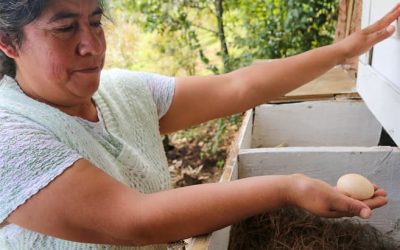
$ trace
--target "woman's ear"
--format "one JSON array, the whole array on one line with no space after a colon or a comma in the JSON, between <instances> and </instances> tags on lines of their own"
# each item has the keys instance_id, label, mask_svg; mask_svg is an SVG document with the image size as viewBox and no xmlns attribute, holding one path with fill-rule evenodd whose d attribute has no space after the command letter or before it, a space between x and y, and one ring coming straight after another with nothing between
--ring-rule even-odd
<instances>
[{"instance_id":1,"label":"woman's ear","mask_svg":"<svg viewBox=\"0 0 400 250\"><path fill-rule=\"evenodd\" d=\"M18 52L16 46L12 44L12 43L10 40L8 35L0 35L0 49L4 54L10 58L15 59L18 57Z\"/></svg>"}]
</instances>

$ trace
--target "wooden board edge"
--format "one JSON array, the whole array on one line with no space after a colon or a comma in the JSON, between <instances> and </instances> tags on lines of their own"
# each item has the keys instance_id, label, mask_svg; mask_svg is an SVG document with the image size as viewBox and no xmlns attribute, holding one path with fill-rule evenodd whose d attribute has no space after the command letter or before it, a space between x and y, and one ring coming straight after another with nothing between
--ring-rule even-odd
<instances>
[{"instance_id":1,"label":"wooden board edge","mask_svg":"<svg viewBox=\"0 0 400 250\"><path fill-rule=\"evenodd\" d=\"M271 101L268 101L268 103L273 104L279 104L299 102L312 101L326 100L351 99L361 99L360 95L356 92L351 92L353 93L341 94L329 94L313 95L293 96L284 96Z\"/></svg>"},{"instance_id":2,"label":"wooden board edge","mask_svg":"<svg viewBox=\"0 0 400 250\"><path fill-rule=\"evenodd\" d=\"M240 149L244 144L248 144L249 143L244 141L250 140L251 135L252 131L253 115L254 111L252 109L247 111L244 115L243 121L241 126L235 137L234 141L229 148L228 156L224 166L224 170L221 177L219 182L228 182L237 179L238 166L237 159L238 154ZM246 145L246 147L250 145Z\"/></svg>"},{"instance_id":3,"label":"wooden board edge","mask_svg":"<svg viewBox=\"0 0 400 250\"><path fill-rule=\"evenodd\" d=\"M239 157L242 155L249 154L272 153L286 152L290 153L297 152L312 153L325 152L329 153L330 152L355 152L353 151L362 152L378 152L376 151L383 152L400 152L400 148L387 146L362 147L335 146L324 146L312 147L309 146L305 147L293 147L267 148L263 148L243 149L239 151Z\"/></svg>"}]
</instances>

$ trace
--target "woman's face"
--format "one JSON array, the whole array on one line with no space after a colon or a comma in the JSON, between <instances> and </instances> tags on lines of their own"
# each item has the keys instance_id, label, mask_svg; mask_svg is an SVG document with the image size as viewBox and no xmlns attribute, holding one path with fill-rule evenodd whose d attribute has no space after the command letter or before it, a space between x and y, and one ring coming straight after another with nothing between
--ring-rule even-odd
<instances>
[{"instance_id":1,"label":"woman's face","mask_svg":"<svg viewBox=\"0 0 400 250\"><path fill-rule=\"evenodd\" d=\"M106 46L104 34L101 24L102 12L96 0L64 0L62 1L52 1L39 18L23 28L24 38L15 58L17 66L17 74L16 78L24 91L33 98L58 106L72 106L88 102L97 89L99 84L100 72L104 64Z\"/></svg>"}]
</instances>

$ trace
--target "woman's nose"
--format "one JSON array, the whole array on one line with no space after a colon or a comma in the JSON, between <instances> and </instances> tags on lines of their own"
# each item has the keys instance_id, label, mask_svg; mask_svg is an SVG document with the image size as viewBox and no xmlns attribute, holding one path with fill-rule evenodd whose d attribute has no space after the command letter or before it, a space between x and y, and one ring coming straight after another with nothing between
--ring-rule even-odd
<instances>
[{"instance_id":1,"label":"woman's nose","mask_svg":"<svg viewBox=\"0 0 400 250\"><path fill-rule=\"evenodd\" d=\"M78 54L82 56L91 55L99 55L103 53L104 53L105 47L105 41L104 34L102 30L97 30L91 27L90 28L86 28L81 30L80 33L80 39L78 47Z\"/></svg>"}]
</instances>

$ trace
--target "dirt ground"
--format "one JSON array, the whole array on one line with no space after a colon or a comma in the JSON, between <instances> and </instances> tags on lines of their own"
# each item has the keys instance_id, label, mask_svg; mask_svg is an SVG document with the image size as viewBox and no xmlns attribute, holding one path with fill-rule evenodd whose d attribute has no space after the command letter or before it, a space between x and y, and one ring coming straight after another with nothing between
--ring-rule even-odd
<instances>
[{"instance_id":1,"label":"dirt ground","mask_svg":"<svg viewBox=\"0 0 400 250\"><path fill-rule=\"evenodd\" d=\"M164 139L164 146L166 150L172 184L175 187L180 187L205 183L218 182L222 173L225 162L229 149L240 126L241 116L237 115L223 120L214 120L195 127L188 130L168 135L168 139Z\"/></svg>"}]
</instances>

